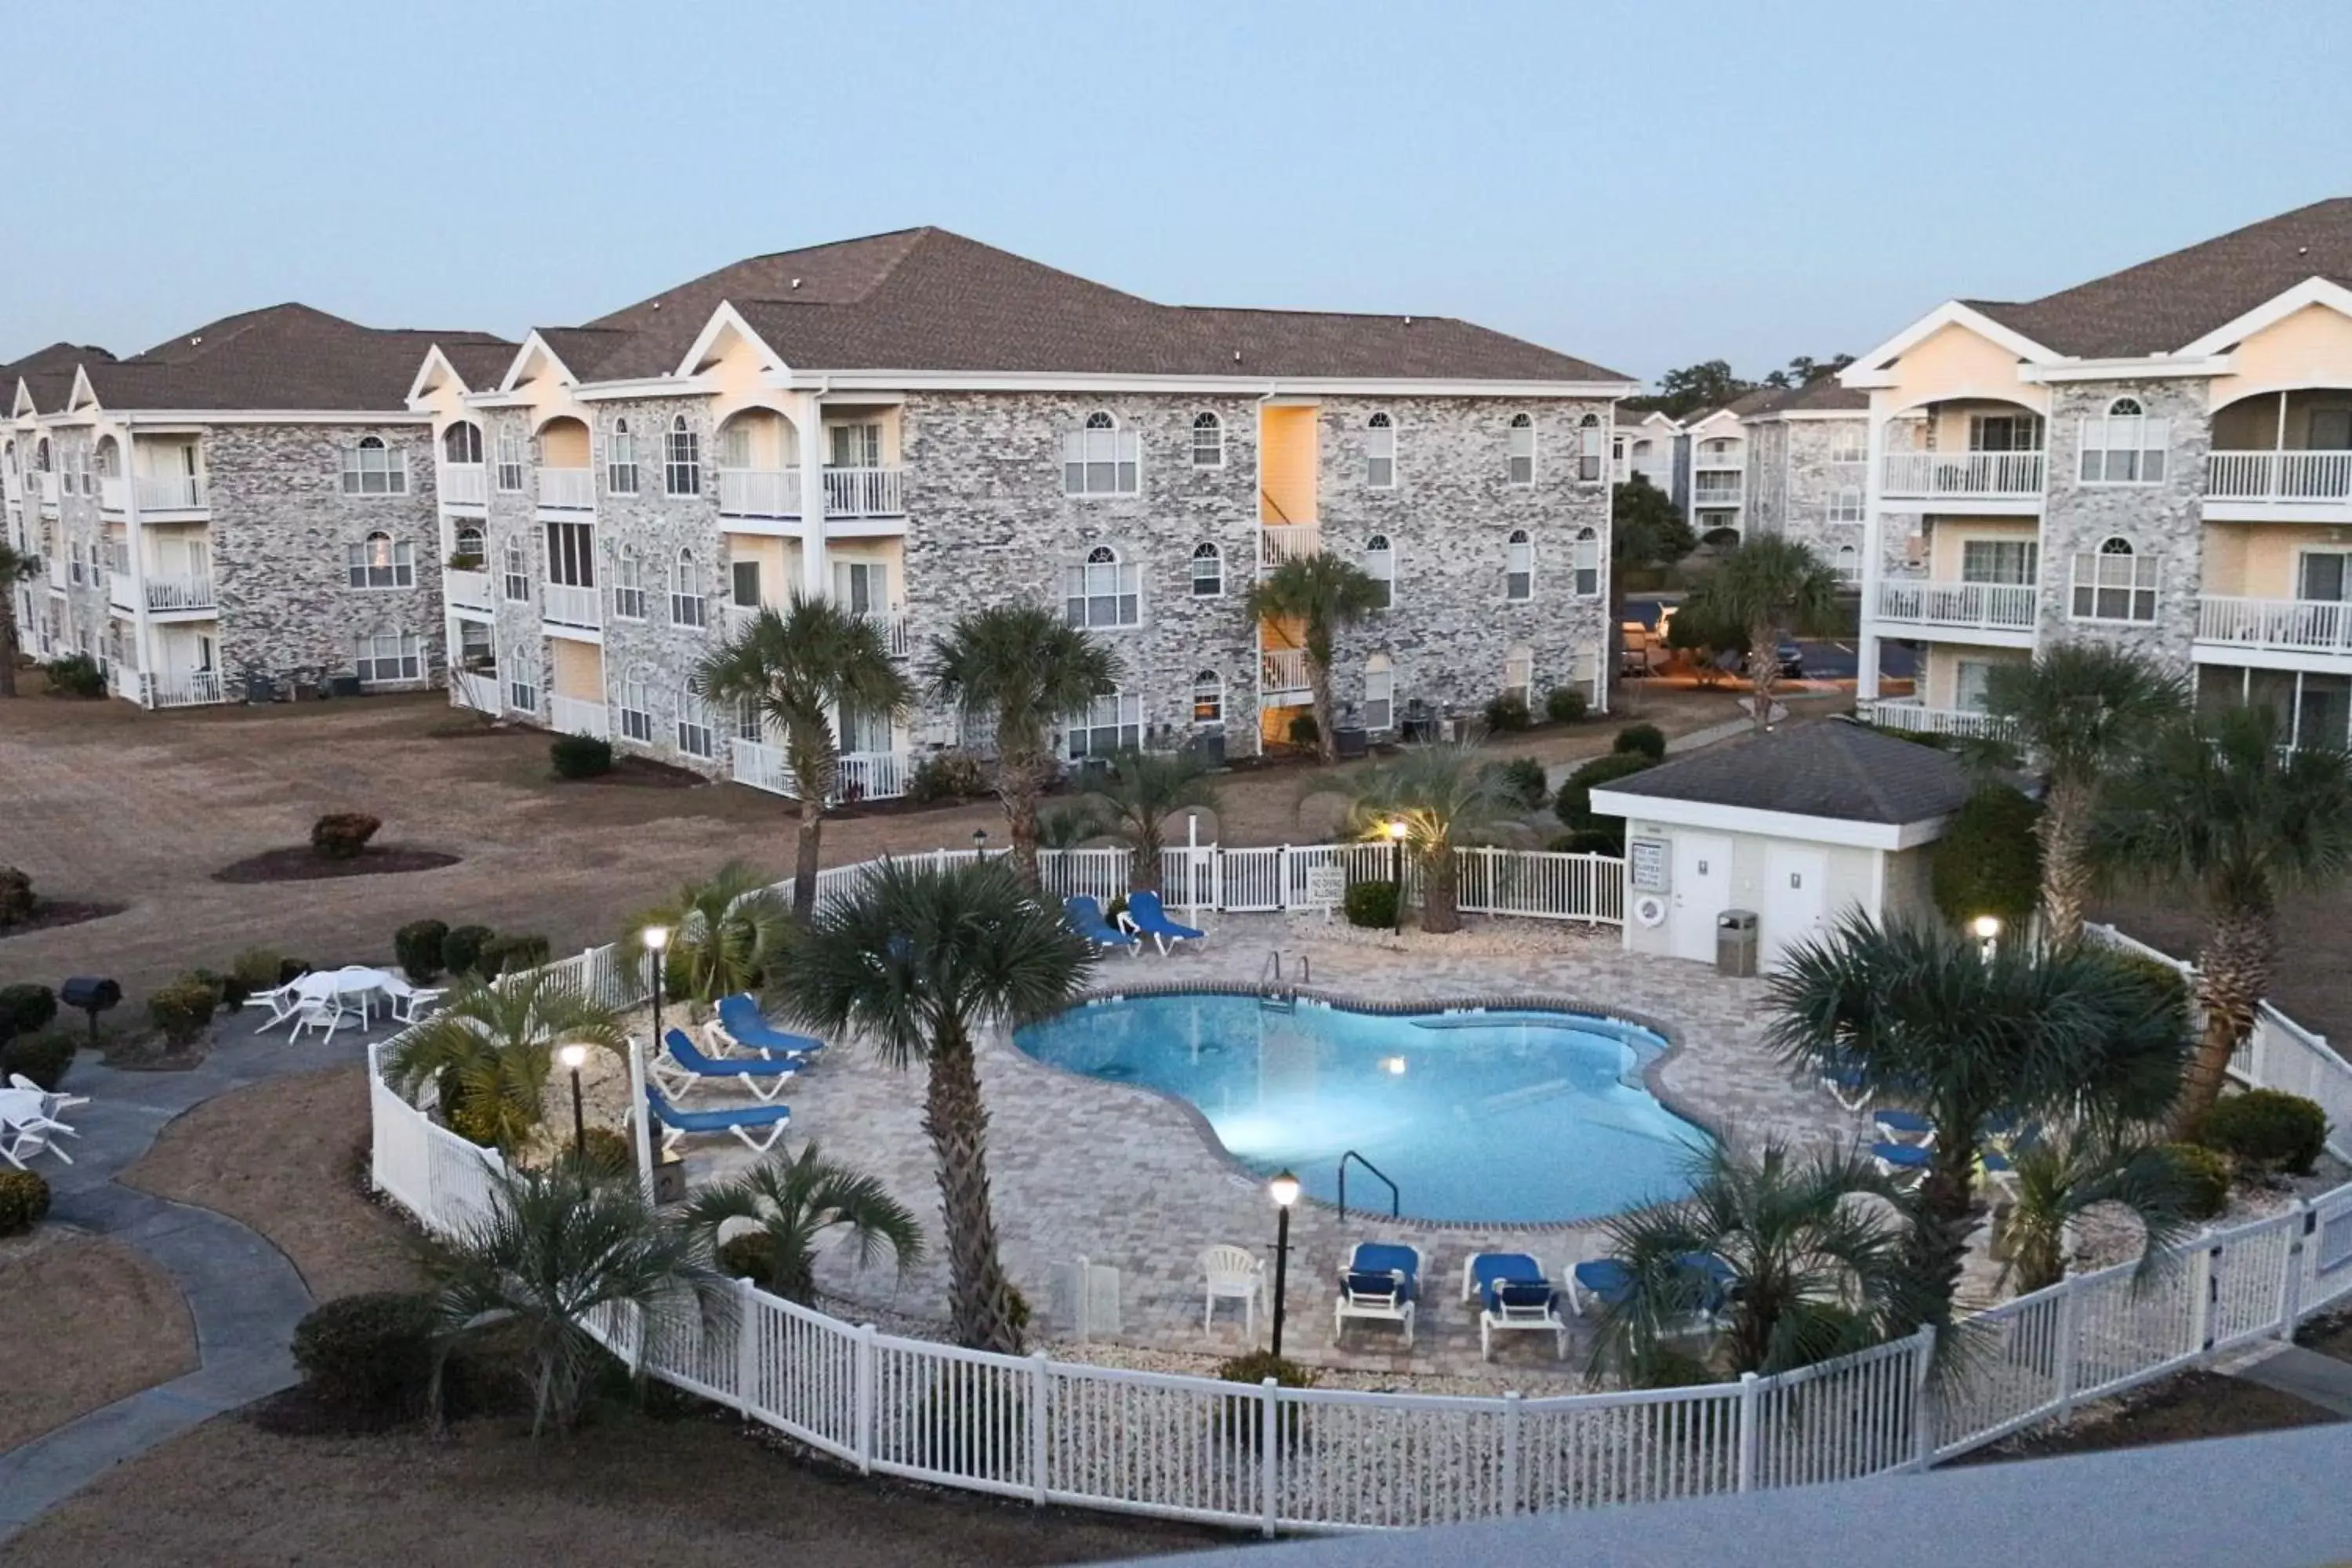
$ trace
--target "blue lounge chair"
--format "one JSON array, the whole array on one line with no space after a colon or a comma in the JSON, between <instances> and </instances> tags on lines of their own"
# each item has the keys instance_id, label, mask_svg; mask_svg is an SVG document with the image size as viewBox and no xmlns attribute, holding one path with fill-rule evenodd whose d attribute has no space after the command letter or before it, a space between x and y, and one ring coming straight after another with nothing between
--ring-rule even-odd
<instances>
[{"instance_id":1,"label":"blue lounge chair","mask_svg":"<svg viewBox=\"0 0 2352 1568\"><path fill-rule=\"evenodd\" d=\"M1105 921L1099 903L1091 896L1076 895L1065 900L1066 921L1076 932L1097 947L1124 949L1132 957L1140 952L1140 938L1117 931Z\"/></svg>"},{"instance_id":2,"label":"blue lounge chair","mask_svg":"<svg viewBox=\"0 0 2352 1568\"><path fill-rule=\"evenodd\" d=\"M1492 1336L1496 1331L1526 1330L1551 1331L1555 1337L1557 1356L1566 1359L1569 1329L1559 1310L1559 1296L1538 1259L1524 1253L1478 1253L1465 1260L1464 1270L1464 1300L1477 1298L1481 1302L1480 1326L1482 1358L1491 1360Z\"/></svg>"},{"instance_id":3,"label":"blue lounge chair","mask_svg":"<svg viewBox=\"0 0 2352 1568\"><path fill-rule=\"evenodd\" d=\"M1119 916L1119 925L1127 931L1150 937L1160 954L1165 955L1171 945L1184 942L1201 942L1205 934L1202 931L1172 921L1166 914L1160 894L1150 890L1139 890L1130 894L1128 909Z\"/></svg>"},{"instance_id":4,"label":"blue lounge chair","mask_svg":"<svg viewBox=\"0 0 2352 1568\"><path fill-rule=\"evenodd\" d=\"M1924 1174L1933 1162L1934 1152L1925 1146L1881 1141L1872 1144L1871 1152L1880 1173L1890 1177Z\"/></svg>"},{"instance_id":5,"label":"blue lounge chair","mask_svg":"<svg viewBox=\"0 0 2352 1568\"><path fill-rule=\"evenodd\" d=\"M1591 1297L1600 1307L1617 1306L1631 1298L1635 1281L1631 1268L1620 1259L1603 1258L1577 1263L1569 1275L1570 1309L1579 1316L1585 1314L1584 1298Z\"/></svg>"},{"instance_id":6,"label":"blue lounge chair","mask_svg":"<svg viewBox=\"0 0 2352 1568\"><path fill-rule=\"evenodd\" d=\"M1824 1069L1820 1076L1821 1086L1847 1110L1859 1112L1869 1106L1873 1093L1859 1068L1850 1065L1839 1065Z\"/></svg>"},{"instance_id":7,"label":"blue lounge chair","mask_svg":"<svg viewBox=\"0 0 2352 1568\"><path fill-rule=\"evenodd\" d=\"M665 1055L647 1059L647 1070L667 1093L680 1100L698 1084L722 1079L735 1079L762 1104L772 1100L800 1071L800 1058L712 1058L698 1048L685 1032L673 1027L666 1032L663 1042Z\"/></svg>"},{"instance_id":8,"label":"blue lounge chair","mask_svg":"<svg viewBox=\"0 0 2352 1568\"><path fill-rule=\"evenodd\" d=\"M764 1154L772 1148L791 1119L790 1107L781 1104L705 1110L684 1110L673 1106L656 1084L646 1085L646 1101L656 1120L661 1123L662 1153L666 1157L675 1152L677 1144L688 1135L724 1131L731 1133L755 1154ZM765 1138L754 1138L752 1129L765 1129Z\"/></svg>"},{"instance_id":9,"label":"blue lounge chair","mask_svg":"<svg viewBox=\"0 0 2352 1568\"><path fill-rule=\"evenodd\" d=\"M1425 1260L1419 1247L1409 1245L1366 1242L1353 1248L1348 1267L1341 1271L1334 1317L1333 1343L1338 1344L1347 1319L1355 1318L1400 1322L1407 1347L1413 1343L1419 1275Z\"/></svg>"},{"instance_id":10,"label":"blue lounge chair","mask_svg":"<svg viewBox=\"0 0 2352 1568\"><path fill-rule=\"evenodd\" d=\"M1928 1118L1916 1111L1893 1108L1881 1108L1873 1114L1879 1139L1888 1142L1915 1143L1924 1148L1932 1144L1935 1132L1934 1124Z\"/></svg>"},{"instance_id":11,"label":"blue lounge chair","mask_svg":"<svg viewBox=\"0 0 2352 1568\"><path fill-rule=\"evenodd\" d=\"M825 1049L824 1040L780 1030L769 1024L748 992L722 997L718 1005L717 1028L729 1040L743 1048L757 1051L764 1058L783 1057L800 1058L803 1065Z\"/></svg>"}]
</instances>

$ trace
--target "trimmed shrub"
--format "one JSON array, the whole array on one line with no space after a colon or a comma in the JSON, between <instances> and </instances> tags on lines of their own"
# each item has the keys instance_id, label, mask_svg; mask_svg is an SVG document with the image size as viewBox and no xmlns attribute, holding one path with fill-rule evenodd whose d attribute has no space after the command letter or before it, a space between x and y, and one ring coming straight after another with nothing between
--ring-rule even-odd
<instances>
[{"instance_id":1,"label":"trimmed shrub","mask_svg":"<svg viewBox=\"0 0 2352 1568\"><path fill-rule=\"evenodd\" d=\"M2181 1184L2184 1215L2191 1220L2209 1220L2219 1216L2227 1206L2232 1174L2229 1158L2203 1146L2189 1143L2168 1143L2157 1146L2156 1152L2171 1163Z\"/></svg>"},{"instance_id":2,"label":"trimmed shrub","mask_svg":"<svg viewBox=\"0 0 2352 1568\"><path fill-rule=\"evenodd\" d=\"M345 1297L321 1304L300 1321L293 1333L292 1354L310 1390L320 1400L358 1421L386 1425L420 1415L428 1396L435 1359L436 1308L429 1296L394 1292L377 1292Z\"/></svg>"},{"instance_id":3,"label":"trimmed shrub","mask_svg":"<svg viewBox=\"0 0 2352 1568\"><path fill-rule=\"evenodd\" d=\"M235 974L226 974L205 968L189 971L185 978L200 980L212 988L217 1010L232 1012L242 1006L250 994L249 988Z\"/></svg>"},{"instance_id":4,"label":"trimmed shrub","mask_svg":"<svg viewBox=\"0 0 2352 1568\"><path fill-rule=\"evenodd\" d=\"M256 947L240 952L230 963L228 973L245 987L247 995L271 989L287 982L281 978L285 962L283 956L273 950Z\"/></svg>"},{"instance_id":5,"label":"trimmed shrub","mask_svg":"<svg viewBox=\"0 0 2352 1568\"><path fill-rule=\"evenodd\" d=\"M1489 765L1501 789L1512 799L1530 811L1541 807L1549 793L1544 765L1536 759L1522 757Z\"/></svg>"},{"instance_id":6,"label":"trimmed shrub","mask_svg":"<svg viewBox=\"0 0 2352 1568\"><path fill-rule=\"evenodd\" d=\"M585 1155L583 1173L592 1178L608 1178L630 1174L635 1167L635 1144L627 1135L608 1127L586 1127L582 1143ZM562 1163L568 1169L577 1164L572 1142L567 1126L549 1128L551 1132L562 1131Z\"/></svg>"},{"instance_id":7,"label":"trimmed shrub","mask_svg":"<svg viewBox=\"0 0 2352 1568\"><path fill-rule=\"evenodd\" d=\"M1532 719L1527 700L1518 694L1506 692L1490 699L1484 709L1486 728L1492 732L1508 732L1522 731L1529 728Z\"/></svg>"},{"instance_id":8,"label":"trimmed shrub","mask_svg":"<svg viewBox=\"0 0 2352 1568\"><path fill-rule=\"evenodd\" d=\"M1349 883L1344 893L1343 910L1349 925L1370 929L1392 929L1398 921L1398 887L1393 881L1367 880Z\"/></svg>"},{"instance_id":9,"label":"trimmed shrub","mask_svg":"<svg viewBox=\"0 0 2352 1568\"><path fill-rule=\"evenodd\" d=\"M753 1231L737 1235L719 1246L714 1254L714 1266L720 1274L732 1279L749 1279L761 1286L772 1278L773 1239L764 1233Z\"/></svg>"},{"instance_id":10,"label":"trimmed shrub","mask_svg":"<svg viewBox=\"0 0 2352 1568\"><path fill-rule=\"evenodd\" d=\"M1670 1347L1654 1347L1628 1369L1628 1383L1634 1388L1655 1390L1705 1385L1727 1381L1702 1358L1685 1350Z\"/></svg>"},{"instance_id":11,"label":"trimmed shrub","mask_svg":"<svg viewBox=\"0 0 2352 1568\"><path fill-rule=\"evenodd\" d=\"M343 860L358 858L382 825L380 818L365 813L343 812L327 814L315 820L309 840L315 853L328 859Z\"/></svg>"},{"instance_id":12,"label":"trimmed shrub","mask_svg":"<svg viewBox=\"0 0 2352 1568\"><path fill-rule=\"evenodd\" d=\"M442 973L444 943L450 929L445 921L429 919L406 923L394 932L394 954L408 980L415 985L427 985Z\"/></svg>"},{"instance_id":13,"label":"trimmed shrub","mask_svg":"<svg viewBox=\"0 0 2352 1568\"><path fill-rule=\"evenodd\" d=\"M1582 721L1589 711L1590 701L1586 693L1580 689L1564 686L1552 688L1546 695L1545 709L1547 718L1552 722L1571 723Z\"/></svg>"},{"instance_id":14,"label":"trimmed shrub","mask_svg":"<svg viewBox=\"0 0 2352 1568\"><path fill-rule=\"evenodd\" d=\"M294 957L283 957L279 959L278 985L289 984L312 972L313 968L306 960Z\"/></svg>"},{"instance_id":15,"label":"trimmed shrub","mask_svg":"<svg viewBox=\"0 0 2352 1568\"><path fill-rule=\"evenodd\" d=\"M1644 722L1628 725L1618 731L1612 743L1612 752L1620 754L1637 754L1648 757L1654 763L1664 761L1667 749L1667 739L1656 725Z\"/></svg>"},{"instance_id":16,"label":"trimmed shrub","mask_svg":"<svg viewBox=\"0 0 2352 1568\"><path fill-rule=\"evenodd\" d=\"M1257 1350L1226 1360L1219 1364L1214 1374L1218 1380L1257 1385L1271 1376L1280 1387L1308 1388L1316 1385L1317 1374L1314 1370L1265 1350Z\"/></svg>"},{"instance_id":17,"label":"trimmed shrub","mask_svg":"<svg viewBox=\"0 0 2352 1568\"><path fill-rule=\"evenodd\" d=\"M2189 981L2179 969L2163 960L2140 953L2105 949L2109 963L2138 978L2151 991L2152 1007L2170 1014L2176 1020L2176 1028L2185 1034L2190 1027L2192 1001Z\"/></svg>"},{"instance_id":18,"label":"trimmed shrub","mask_svg":"<svg viewBox=\"0 0 2352 1568\"><path fill-rule=\"evenodd\" d=\"M1604 827L1608 824L1591 814L1590 798L1591 788L1643 771L1655 764L1647 756L1634 752L1619 752L1588 761L1574 771L1562 785L1554 803L1555 813L1563 825L1571 828Z\"/></svg>"},{"instance_id":19,"label":"trimmed shrub","mask_svg":"<svg viewBox=\"0 0 2352 1568\"><path fill-rule=\"evenodd\" d=\"M32 882L28 874L13 866L0 866L0 929L28 921L34 914L37 903Z\"/></svg>"},{"instance_id":20,"label":"trimmed shrub","mask_svg":"<svg viewBox=\"0 0 2352 1568\"><path fill-rule=\"evenodd\" d=\"M441 961L444 970L449 974L461 977L478 973L481 952L484 945L493 940L496 933L488 927L477 924L467 924L451 928L445 936L441 950Z\"/></svg>"},{"instance_id":21,"label":"trimmed shrub","mask_svg":"<svg viewBox=\"0 0 2352 1568\"><path fill-rule=\"evenodd\" d=\"M975 798L988 794L988 786L980 760L968 752L951 749L931 752L915 766L908 782L908 798L919 805L945 800Z\"/></svg>"},{"instance_id":22,"label":"trimmed shrub","mask_svg":"<svg viewBox=\"0 0 2352 1568\"><path fill-rule=\"evenodd\" d=\"M64 1027L47 1027L14 1037L0 1045L0 1079L8 1074L21 1074L44 1089L54 1091L59 1087L83 1040L79 1031Z\"/></svg>"},{"instance_id":23,"label":"trimmed shrub","mask_svg":"<svg viewBox=\"0 0 2352 1568\"><path fill-rule=\"evenodd\" d=\"M16 1036L31 1034L47 1027L58 1016L58 1004L54 991L47 985L26 983L0 986L0 1042Z\"/></svg>"},{"instance_id":24,"label":"trimmed shrub","mask_svg":"<svg viewBox=\"0 0 2352 1568\"><path fill-rule=\"evenodd\" d=\"M1310 746L1319 743L1319 728L1312 713L1301 713L1295 716L1289 725L1288 740L1293 745Z\"/></svg>"},{"instance_id":25,"label":"trimmed shrub","mask_svg":"<svg viewBox=\"0 0 2352 1568\"><path fill-rule=\"evenodd\" d=\"M210 1023L218 1004L218 996L211 982L198 974L189 973L152 993L148 999L149 1016L172 1049L184 1048L201 1037Z\"/></svg>"},{"instance_id":26,"label":"trimmed shrub","mask_svg":"<svg viewBox=\"0 0 2352 1568\"><path fill-rule=\"evenodd\" d=\"M1576 829L1555 836L1547 843L1546 849L1555 853L1596 854L1622 857L1623 853L1623 835L1622 825L1616 829L1601 826Z\"/></svg>"},{"instance_id":27,"label":"trimmed shrub","mask_svg":"<svg viewBox=\"0 0 2352 1568\"><path fill-rule=\"evenodd\" d=\"M1306 1388L1314 1386L1318 1376L1313 1369L1260 1349L1221 1362L1215 1373L1218 1379L1255 1389L1270 1377L1281 1387ZM1257 1398L1235 1395L1213 1419L1228 1426L1232 1439L1255 1453L1265 1438L1264 1407ZM1305 1419L1305 1408L1296 1404L1281 1407L1279 1421L1283 1447L1294 1447L1299 1442Z\"/></svg>"},{"instance_id":28,"label":"trimmed shrub","mask_svg":"<svg viewBox=\"0 0 2352 1568\"><path fill-rule=\"evenodd\" d=\"M49 1210L52 1194L46 1180L36 1173L16 1170L0 1170L0 1237L23 1234L40 1222Z\"/></svg>"},{"instance_id":29,"label":"trimmed shrub","mask_svg":"<svg viewBox=\"0 0 2352 1568\"><path fill-rule=\"evenodd\" d=\"M107 678L91 656L77 653L53 660L44 667L51 694L85 699L102 698L107 692Z\"/></svg>"},{"instance_id":30,"label":"trimmed shrub","mask_svg":"<svg viewBox=\"0 0 2352 1568\"><path fill-rule=\"evenodd\" d=\"M2277 1090L2257 1089L2222 1098L2206 1110L2197 1123L2195 1142L2236 1160L2242 1167L2259 1172L2283 1171L2297 1176L2311 1173L2324 1147L2328 1122L2323 1108L2313 1100Z\"/></svg>"},{"instance_id":31,"label":"trimmed shrub","mask_svg":"<svg viewBox=\"0 0 2352 1568\"><path fill-rule=\"evenodd\" d=\"M2031 918L2040 894L2041 852L2033 829L2041 809L2018 789L1994 781L1974 790L1930 851L1931 895L1946 919L1959 927L1986 913L1996 916L2011 928L2021 928Z\"/></svg>"},{"instance_id":32,"label":"trimmed shrub","mask_svg":"<svg viewBox=\"0 0 2352 1568\"><path fill-rule=\"evenodd\" d=\"M550 750L552 772L559 779L572 780L588 778L610 773L614 761L613 747L608 740L582 734L562 734L551 742Z\"/></svg>"},{"instance_id":33,"label":"trimmed shrub","mask_svg":"<svg viewBox=\"0 0 2352 1568\"><path fill-rule=\"evenodd\" d=\"M481 944L478 963L485 980L533 968L548 963L551 952L550 940L542 936L520 933L497 934Z\"/></svg>"}]
</instances>

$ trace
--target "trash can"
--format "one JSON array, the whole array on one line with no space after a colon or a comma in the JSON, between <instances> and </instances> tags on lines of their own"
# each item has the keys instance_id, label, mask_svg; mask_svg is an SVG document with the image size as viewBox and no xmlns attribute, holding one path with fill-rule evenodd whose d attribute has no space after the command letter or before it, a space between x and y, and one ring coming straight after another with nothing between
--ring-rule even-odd
<instances>
[{"instance_id":1,"label":"trash can","mask_svg":"<svg viewBox=\"0 0 2352 1568\"><path fill-rule=\"evenodd\" d=\"M1724 911L1717 917L1717 967L1718 974L1732 977L1753 977L1758 972L1758 916L1754 911L1732 910Z\"/></svg>"}]
</instances>

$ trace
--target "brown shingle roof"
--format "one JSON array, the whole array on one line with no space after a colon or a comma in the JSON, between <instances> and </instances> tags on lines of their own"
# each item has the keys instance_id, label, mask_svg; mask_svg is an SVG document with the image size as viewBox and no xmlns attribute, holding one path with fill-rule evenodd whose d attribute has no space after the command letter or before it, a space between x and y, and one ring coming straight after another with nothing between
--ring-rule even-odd
<instances>
[{"instance_id":1,"label":"brown shingle roof","mask_svg":"<svg viewBox=\"0 0 2352 1568\"><path fill-rule=\"evenodd\" d=\"M1869 406L1868 392L1845 387L1832 375L1821 377L1790 392L1770 408L1772 413L1804 412L1866 412Z\"/></svg>"},{"instance_id":2,"label":"brown shingle roof","mask_svg":"<svg viewBox=\"0 0 2352 1568\"><path fill-rule=\"evenodd\" d=\"M62 408L69 396L76 368L82 363L113 363L114 356L105 349L92 345L77 345L61 341L36 351L5 366L0 366L0 390L11 406L20 381L29 389L37 410L51 411Z\"/></svg>"},{"instance_id":3,"label":"brown shingle roof","mask_svg":"<svg viewBox=\"0 0 2352 1568\"><path fill-rule=\"evenodd\" d=\"M294 302L222 318L124 361L85 362L100 403L110 408L371 411L398 411L428 348L436 343L447 352L493 351L509 359L514 346L486 333L372 329Z\"/></svg>"},{"instance_id":4,"label":"brown shingle roof","mask_svg":"<svg viewBox=\"0 0 2352 1568\"><path fill-rule=\"evenodd\" d=\"M1968 300L1969 306L2057 353L2082 358L2136 357L2177 350L2315 275L2352 288L2352 196L2321 201L2027 303Z\"/></svg>"},{"instance_id":5,"label":"brown shingle roof","mask_svg":"<svg viewBox=\"0 0 2352 1568\"><path fill-rule=\"evenodd\" d=\"M1901 825L1934 819L1955 811L1967 800L1972 786L1966 768L1951 754L1840 720L1825 720L1785 728L1748 741L1710 748L1601 786L1625 795L1742 806L1766 811L1869 823Z\"/></svg>"}]
</instances>

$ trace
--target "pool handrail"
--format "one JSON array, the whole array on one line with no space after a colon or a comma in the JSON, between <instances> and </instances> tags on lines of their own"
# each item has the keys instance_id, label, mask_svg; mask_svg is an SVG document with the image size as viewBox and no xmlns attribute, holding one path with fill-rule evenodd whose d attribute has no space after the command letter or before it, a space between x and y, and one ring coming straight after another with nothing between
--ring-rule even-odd
<instances>
[{"instance_id":1,"label":"pool handrail","mask_svg":"<svg viewBox=\"0 0 2352 1568\"><path fill-rule=\"evenodd\" d=\"M1338 1206L1339 1221L1344 1222L1348 1214L1347 1187L1348 1163L1353 1160L1389 1188L1391 1195L1391 1218L1401 1217L1401 1192L1396 1184L1369 1160L1351 1148L1344 1152L1340 1160L1338 1173Z\"/></svg>"}]
</instances>

